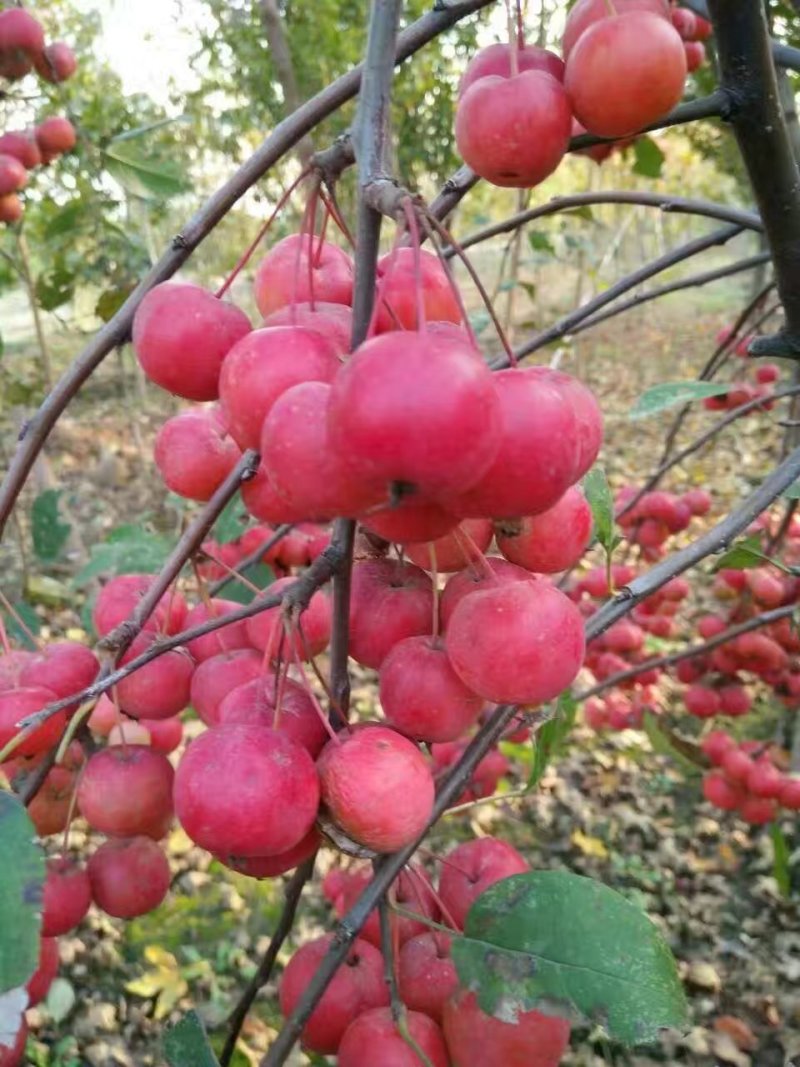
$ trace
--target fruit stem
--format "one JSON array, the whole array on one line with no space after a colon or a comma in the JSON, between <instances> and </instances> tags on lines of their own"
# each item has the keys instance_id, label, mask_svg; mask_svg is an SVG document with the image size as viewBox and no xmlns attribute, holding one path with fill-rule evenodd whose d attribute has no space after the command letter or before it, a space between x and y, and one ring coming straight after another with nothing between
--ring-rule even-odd
<instances>
[{"instance_id":1,"label":"fruit stem","mask_svg":"<svg viewBox=\"0 0 800 1067\"><path fill-rule=\"evenodd\" d=\"M54 762L59 765L64 758L68 747L78 730L88 718L97 703L97 698L93 698L82 705L79 708L69 721L59 743Z\"/></svg>"},{"instance_id":2,"label":"fruit stem","mask_svg":"<svg viewBox=\"0 0 800 1067\"><path fill-rule=\"evenodd\" d=\"M439 639L440 630L438 574L436 551L435 546L433 542L429 542L428 547L431 565L431 574L433 593L432 616L432 638L435 643Z\"/></svg>"},{"instance_id":3,"label":"fruit stem","mask_svg":"<svg viewBox=\"0 0 800 1067\"><path fill-rule=\"evenodd\" d=\"M238 581L248 589L256 594L260 594L262 590L237 569L230 566L215 554L207 549L203 549L202 553L223 570L230 578ZM168 612L167 618L170 616Z\"/></svg>"},{"instance_id":4,"label":"fruit stem","mask_svg":"<svg viewBox=\"0 0 800 1067\"><path fill-rule=\"evenodd\" d=\"M69 845L69 836L73 819L76 813L78 789L88 761L85 759L74 781L67 812L66 823L62 840L61 850L63 855L67 856Z\"/></svg>"},{"instance_id":5,"label":"fruit stem","mask_svg":"<svg viewBox=\"0 0 800 1067\"><path fill-rule=\"evenodd\" d=\"M247 264L274 221L295 190L311 173L310 168L305 167L281 197L273 211L264 224L258 230L255 238L245 251L215 295L219 300L223 297L239 274Z\"/></svg>"},{"instance_id":6,"label":"fruit stem","mask_svg":"<svg viewBox=\"0 0 800 1067\"><path fill-rule=\"evenodd\" d=\"M2 617L0 615L0 643L2 646L4 654L9 654L12 650ZM7 606L7 602L5 602L5 598L3 596L4 606Z\"/></svg>"},{"instance_id":7,"label":"fruit stem","mask_svg":"<svg viewBox=\"0 0 800 1067\"><path fill-rule=\"evenodd\" d=\"M318 269L320 265L325 241L325 235L330 215L330 210L327 202L321 194L321 187L317 186L317 193L322 200L324 209L316 253L314 255L313 269ZM313 246L313 232L311 236L312 248Z\"/></svg>"},{"instance_id":8,"label":"fruit stem","mask_svg":"<svg viewBox=\"0 0 800 1067\"><path fill-rule=\"evenodd\" d=\"M433 885L415 869L415 868L410 862L407 869L414 882L418 882L428 894L443 916L446 921L453 929L457 931L458 927L447 907ZM415 885L414 891L420 904L422 908L422 900L417 886Z\"/></svg>"},{"instance_id":9,"label":"fruit stem","mask_svg":"<svg viewBox=\"0 0 800 1067\"><path fill-rule=\"evenodd\" d=\"M298 651L296 643L292 638L290 622L286 629L295 664L301 676L302 683L323 726L332 741L337 744L341 743L339 736L332 726L327 716L319 703L311 685Z\"/></svg>"},{"instance_id":10,"label":"fruit stem","mask_svg":"<svg viewBox=\"0 0 800 1067\"><path fill-rule=\"evenodd\" d=\"M419 228L414 207L411 201L409 197L403 201L403 209L406 220L414 254L415 294L417 317L417 331L423 333L426 329L426 319L423 287L422 283L421 246Z\"/></svg>"},{"instance_id":11,"label":"fruit stem","mask_svg":"<svg viewBox=\"0 0 800 1067\"><path fill-rule=\"evenodd\" d=\"M426 234L439 259L441 265L448 280L451 290L458 305L461 317L472 344L477 350L478 346L477 339L467 313L460 290L456 283L448 262L442 251L441 245L437 239L430 224L432 216L426 212L419 217Z\"/></svg>"},{"instance_id":12,"label":"fruit stem","mask_svg":"<svg viewBox=\"0 0 800 1067\"><path fill-rule=\"evenodd\" d=\"M476 569L481 569L486 577L496 583L498 580L496 575L489 565L484 554L480 549L472 537L464 530L462 526L457 526L453 532L455 538L470 565L478 564ZM466 541L466 547L462 543Z\"/></svg>"},{"instance_id":13,"label":"fruit stem","mask_svg":"<svg viewBox=\"0 0 800 1067\"><path fill-rule=\"evenodd\" d=\"M331 217L351 248L355 248L355 240L347 224L342 215L334 192L320 185L320 196L327 209Z\"/></svg>"}]
</instances>

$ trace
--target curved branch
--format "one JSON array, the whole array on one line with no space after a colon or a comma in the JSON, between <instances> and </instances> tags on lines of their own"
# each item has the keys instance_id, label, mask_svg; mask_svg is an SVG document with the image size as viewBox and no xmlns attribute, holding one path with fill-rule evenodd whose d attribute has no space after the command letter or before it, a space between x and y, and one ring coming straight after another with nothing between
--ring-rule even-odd
<instances>
[{"instance_id":1,"label":"curved branch","mask_svg":"<svg viewBox=\"0 0 800 1067\"><path fill-rule=\"evenodd\" d=\"M634 580L621 590L619 594L607 602L587 621L586 630L587 641L598 636L626 614L636 605L663 586L667 581L689 569L707 557L726 549L732 539L740 533L800 476L800 448L797 448L734 511L705 534Z\"/></svg>"},{"instance_id":2,"label":"curved branch","mask_svg":"<svg viewBox=\"0 0 800 1067\"><path fill-rule=\"evenodd\" d=\"M651 657L632 667L609 676L589 689L573 694L575 700L584 701L637 676L642 672L675 664L707 653L744 634L792 616L795 608L792 604L766 612L725 630L707 641L688 646L677 652L658 657Z\"/></svg>"},{"instance_id":3,"label":"curved branch","mask_svg":"<svg viewBox=\"0 0 800 1067\"><path fill-rule=\"evenodd\" d=\"M339 78L300 107L296 112L279 123L255 153L193 216L115 315L95 336L58 382L26 427L0 489L0 534L35 461L58 418L85 381L108 354L129 337L135 311L149 290L172 276L248 189L322 121L358 93L362 71L361 64ZM489 5L494 0L455 0L424 15L399 35L394 62L400 63L441 33L465 17Z\"/></svg>"},{"instance_id":4,"label":"curved branch","mask_svg":"<svg viewBox=\"0 0 800 1067\"><path fill-rule=\"evenodd\" d=\"M660 286L622 302L578 325L572 330L572 334L578 334L620 314L666 295L689 288L697 288L721 279L756 268L770 261L770 253L764 252L741 260L722 268L693 275L675 282Z\"/></svg>"},{"instance_id":5,"label":"curved branch","mask_svg":"<svg viewBox=\"0 0 800 1067\"><path fill-rule=\"evenodd\" d=\"M629 291L648 279L691 257L708 249L725 243L742 232L740 226L727 226L689 242L663 255L624 277L604 291L551 326L535 335L527 342L515 350L516 358L521 358L570 333L573 328L624 293ZM501 356L491 364L493 369L509 365L507 357Z\"/></svg>"}]
</instances>

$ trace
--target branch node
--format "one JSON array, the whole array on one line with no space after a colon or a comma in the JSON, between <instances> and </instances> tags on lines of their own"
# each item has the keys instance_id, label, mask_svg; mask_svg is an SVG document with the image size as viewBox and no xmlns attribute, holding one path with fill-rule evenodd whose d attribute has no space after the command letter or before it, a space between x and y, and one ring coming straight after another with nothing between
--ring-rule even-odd
<instances>
[{"instance_id":1,"label":"branch node","mask_svg":"<svg viewBox=\"0 0 800 1067\"><path fill-rule=\"evenodd\" d=\"M171 244L172 250L184 250L188 249L189 245L187 240L183 233L177 233L172 239Z\"/></svg>"},{"instance_id":2,"label":"branch node","mask_svg":"<svg viewBox=\"0 0 800 1067\"><path fill-rule=\"evenodd\" d=\"M748 356L755 358L764 357L800 360L800 336L785 330L782 330L775 334L755 338L748 346Z\"/></svg>"}]
</instances>

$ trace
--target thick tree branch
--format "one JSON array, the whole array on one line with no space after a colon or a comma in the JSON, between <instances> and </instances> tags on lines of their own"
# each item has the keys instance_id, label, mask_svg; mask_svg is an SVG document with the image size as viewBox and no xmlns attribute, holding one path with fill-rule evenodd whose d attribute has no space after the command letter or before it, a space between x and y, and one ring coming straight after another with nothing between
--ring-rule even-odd
<instances>
[{"instance_id":1,"label":"thick tree branch","mask_svg":"<svg viewBox=\"0 0 800 1067\"><path fill-rule=\"evenodd\" d=\"M173 240L171 245L113 317L95 336L62 377L26 426L0 490L0 534L33 465L56 421L82 385L106 356L129 337L135 311L148 291L174 274L244 194L309 132L358 92L362 71L360 64L302 105L296 112L279 123L255 153L200 209ZM400 63L460 20L490 4L494 0L455 0L424 15L400 34L394 61Z\"/></svg>"},{"instance_id":2,"label":"thick tree branch","mask_svg":"<svg viewBox=\"0 0 800 1067\"><path fill-rule=\"evenodd\" d=\"M772 255L778 291L786 314L786 325L778 335L757 339L751 346L751 355L770 355L800 359L800 175L781 106L763 3L746 0L709 0L709 10L714 27L722 87L728 90L733 103L730 121L746 166Z\"/></svg>"}]
</instances>

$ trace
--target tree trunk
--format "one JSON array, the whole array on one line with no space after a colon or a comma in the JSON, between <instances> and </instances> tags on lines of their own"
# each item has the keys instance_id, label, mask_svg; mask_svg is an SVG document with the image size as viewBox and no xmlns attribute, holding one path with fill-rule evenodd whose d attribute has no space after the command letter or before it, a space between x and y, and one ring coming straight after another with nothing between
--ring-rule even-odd
<instances>
[{"instance_id":1,"label":"tree trunk","mask_svg":"<svg viewBox=\"0 0 800 1067\"><path fill-rule=\"evenodd\" d=\"M288 115L295 111L302 102L297 85L293 61L281 14L276 0L258 0L262 21L275 70L284 95L284 113ZM306 136L296 145L296 152L302 163L306 164L313 153L313 146L310 137Z\"/></svg>"}]
</instances>

